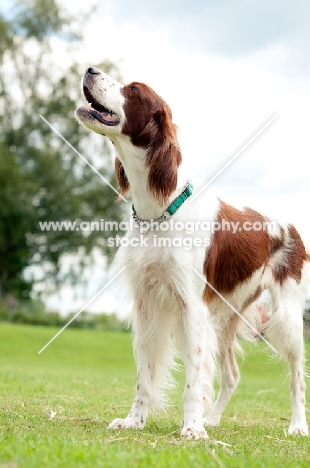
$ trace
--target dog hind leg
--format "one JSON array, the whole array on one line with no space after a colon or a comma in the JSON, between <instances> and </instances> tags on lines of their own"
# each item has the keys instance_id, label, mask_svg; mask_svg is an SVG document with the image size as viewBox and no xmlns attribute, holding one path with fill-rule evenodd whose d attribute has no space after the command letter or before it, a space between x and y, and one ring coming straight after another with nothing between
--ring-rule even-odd
<instances>
[{"instance_id":1,"label":"dog hind leg","mask_svg":"<svg viewBox=\"0 0 310 468\"><path fill-rule=\"evenodd\" d=\"M282 356L286 358L289 364L290 372L290 388L292 412L288 433L293 434L307 435L308 433L305 410L305 390L304 367L305 363L303 329L303 311L305 295L305 279L303 277L299 285L293 278L288 278L282 285L275 284L272 291L272 299L274 310L272 317L266 322L265 329L265 337L272 343Z\"/></svg>"}]
</instances>

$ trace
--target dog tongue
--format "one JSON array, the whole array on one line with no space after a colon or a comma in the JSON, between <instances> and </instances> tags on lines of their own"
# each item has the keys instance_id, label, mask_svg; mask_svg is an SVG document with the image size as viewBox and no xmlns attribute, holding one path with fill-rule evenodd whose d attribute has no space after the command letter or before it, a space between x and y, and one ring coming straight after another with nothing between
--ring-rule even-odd
<instances>
[{"instance_id":1,"label":"dog tongue","mask_svg":"<svg viewBox=\"0 0 310 468\"><path fill-rule=\"evenodd\" d=\"M116 122L118 120L118 116L116 114L112 113L112 114L108 112L99 112L99 113L105 121L112 122Z\"/></svg>"}]
</instances>

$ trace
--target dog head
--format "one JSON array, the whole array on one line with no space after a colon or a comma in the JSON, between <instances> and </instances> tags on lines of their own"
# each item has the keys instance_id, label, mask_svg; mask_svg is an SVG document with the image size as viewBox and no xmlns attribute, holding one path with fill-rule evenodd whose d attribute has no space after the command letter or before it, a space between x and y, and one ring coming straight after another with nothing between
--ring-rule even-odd
<instances>
[{"instance_id":1,"label":"dog head","mask_svg":"<svg viewBox=\"0 0 310 468\"><path fill-rule=\"evenodd\" d=\"M177 137L177 127L173 124L171 110L165 101L151 88L144 83L134 82L126 85L122 85L100 70L91 67L87 69L82 81L83 93L88 105L80 107L76 110L76 117L84 126L95 132L109 137L119 148L123 145L128 144L128 137L133 148L145 148L143 163L148 172L148 181L150 189L161 204L165 203L171 193L175 190L177 182L177 169L181 161L181 153L178 146ZM116 174L123 194L130 188L125 167L131 163L121 153L116 160Z\"/></svg>"}]
</instances>

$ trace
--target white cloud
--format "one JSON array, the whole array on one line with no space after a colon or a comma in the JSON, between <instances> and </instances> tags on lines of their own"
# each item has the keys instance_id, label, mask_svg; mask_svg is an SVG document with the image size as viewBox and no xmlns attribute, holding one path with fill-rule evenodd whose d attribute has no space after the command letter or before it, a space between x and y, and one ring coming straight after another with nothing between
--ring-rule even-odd
<instances>
[{"instance_id":1,"label":"white cloud","mask_svg":"<svg viewBox=\"0 0 310 468\"><path fill-rule=\"evenodd\" d=\"M281 43L289 50L286 72L310 74L310 67L307 58L310 52L309 29L308 19L310 12L310 5L308 0L300 0L296 3L285 2L278 0L253 0L249 2L245 0L196 0L189 2L185 0L160 0L156 2L136 0L129 2L125 0L104 0L98 13L99 17L110 17L119 29L125 25L131 24L142 33L157 33L161 29L167 31L167 42L171 43L175 49L186 51L190 53L194 50L204 54L209 53L234 58L241 56L249 57L263 49ZM66 0L72 7L76 12L76 3L72 0ZM105 36L105 30L103 30L104 39L109 42L109 36ZM141 48L141 43L137 43L137 49Z\"/></svg>"}]
</instances>

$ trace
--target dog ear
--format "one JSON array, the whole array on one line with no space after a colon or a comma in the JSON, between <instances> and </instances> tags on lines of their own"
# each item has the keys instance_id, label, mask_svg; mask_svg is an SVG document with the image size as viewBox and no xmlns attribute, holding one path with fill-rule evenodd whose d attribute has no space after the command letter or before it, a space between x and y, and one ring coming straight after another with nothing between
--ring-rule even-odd
<instances>
[{"instance_id":1,"label":"dog ear","mask_svg":"<svg viewBox=\"0 0 310 468\"><path fill-rule=\"evenodd\" d=\"M146 157L146 164L149 168L149 173L148 178L149 188L161 205L166 204L172 192L176 189L177 183L177 169L181 162L182 158L177 139L177 128L172 122L170 109L168 107L157 111L153 114L152 118L143 133L148 134L150 143L147 148Z\"/></svg>"},{"instance_id":2,"label":"dog ear","mask_svg":"<svg viewBox=\"0 0 310 468\"><path fill-rule=\"evenodd\" d=\"M129 184L124 168L122 164L118 158L116 158L115 161L115 173L119 184L120 190L122 196L125 196L129 189ZM120 200L120 197L117 199Z\"/></svg>"}]
</instances>

